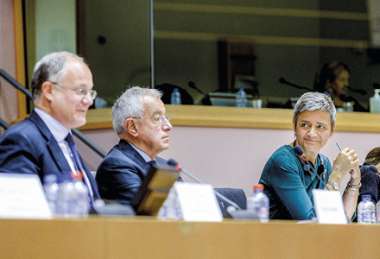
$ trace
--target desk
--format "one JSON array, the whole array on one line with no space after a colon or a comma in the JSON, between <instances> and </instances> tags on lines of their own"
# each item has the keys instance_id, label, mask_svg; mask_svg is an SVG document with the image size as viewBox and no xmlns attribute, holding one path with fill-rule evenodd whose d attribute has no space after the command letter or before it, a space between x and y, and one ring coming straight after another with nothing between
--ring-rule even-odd
<instances>
[{"instance_id":1,"label":"desk","mask_svg":"<svg viewBox=\"0 0 380 259\"><path fill-rule=\"evenodd\" d=\"M166 221L160 221L148 218L135 219L113 218L90 218L88 219L58 220L0 220L0 233L2 233L0 242L1 258L8 259L24 258L49 259L91 259L116 259L121 258L144 259L187 259L194 258L198 259L251 258L289 258L293 259L302 258L315 259L360 258L380 258L380 247L378 239L380 235L380 225L335 225L297 224L293 222L273 222L265 224L245 221L227 221L220 223L197 223Z\"/></svg>"}]
</instances>

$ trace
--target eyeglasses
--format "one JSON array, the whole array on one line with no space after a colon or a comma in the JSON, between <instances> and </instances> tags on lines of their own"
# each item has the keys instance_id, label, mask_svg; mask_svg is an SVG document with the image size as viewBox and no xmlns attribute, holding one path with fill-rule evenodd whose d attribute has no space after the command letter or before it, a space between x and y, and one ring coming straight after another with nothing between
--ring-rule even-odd
<instances>
[{"instance_id":1,"label":"eyeglasses","mask_svg":"<svg viewBox=\"0 0 380 259\"><path fill-rule=\"evenodd\" d=\"M152 116L152 122L156 125L165 126L163 125L168 126L172 127L172 126L168 117L164 115L161 115L157 114ZM142 117L134 117L132 118L138 119L142 119Z\"/></svg>"},{"instance_id":2,"label":"eyeglasses","mask_svg":"<svg viewBox=\"0 0 380 259\"><path fill-rule=\"evenodd\" d=\"M75 94L79 96L83 99L86 97L90 96L90 97L92 101L96 98L97 94L97 92L96 90L81 88L82 87L71 89L73 88L66 88L59 84L58 82L50 81L51 83L61 89L65 90L70 90L74 92L75 92Z\"/></svg>"},{"instance_id":3,"label":"eyeglasses","mask_svg":"<svg viewBox=\"0 0 380 259\"><path fill-rule=\"evenodd\" d=\"M170 121L168 117L164 115L156 115L154 116L153 117L153 121L155 124L159 124L160 123L162 125L171 125Z\"/></svg>"}]
</instances>

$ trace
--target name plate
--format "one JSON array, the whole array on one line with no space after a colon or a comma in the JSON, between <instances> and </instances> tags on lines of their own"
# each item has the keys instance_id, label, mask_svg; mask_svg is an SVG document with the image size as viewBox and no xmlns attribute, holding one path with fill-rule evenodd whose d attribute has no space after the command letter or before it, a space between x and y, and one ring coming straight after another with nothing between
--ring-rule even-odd
<instances>
[{"instance_id":1,"label":"name plate","mask_svg":"<svg viewBox=\"0 0 380 259\"><path fill-rule=\"evenodd\" d=\"M6 174L0 173L0 218L35 218L44 219L52 217L47 201L45 197L41 183L37 175L15 174Z\"/></svg>"},{"instance_id":2,"label":"name plate","mask_svg":"<svg viewBox=\"0 0 380 259\"><path fill-rule=\"evenodd\" d=\"M332 224L347 224L347 220L344 209L342 200L341 195L339 191L331 191L314 189L313 192L314 205L318 220L319 223Z\"/></svg>"},{"instance_id":3,"label":"name plate","mask_svg":"<svg viewBox=\"0 0 380 259\"><path fill-rule=\"evenodd\" d=\"M177 182L174 186L179 204L182 214L183 220L188 221L222 221L223 219L219 206L217 202L213 188L211 185L203 184L185 183L181 183Z\"/></svg>"}]
</instances>

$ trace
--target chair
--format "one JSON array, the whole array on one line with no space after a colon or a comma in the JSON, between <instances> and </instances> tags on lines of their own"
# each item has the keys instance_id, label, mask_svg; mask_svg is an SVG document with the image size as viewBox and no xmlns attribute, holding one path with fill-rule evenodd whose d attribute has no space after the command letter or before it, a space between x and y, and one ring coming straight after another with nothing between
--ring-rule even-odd
<instances>
[{"instance_id":1,"label":"chair","mask_svg":"<svg viewBox=\"0 0 380 259\"><path fill-rule=\"evenodd\" d=\"M234 188L214 188L215 191L229 199L237 204L242 210L246 210L247 206L247 199L245 194L243 190L242 189ZM217 200L224 218L231 218L231 215L228 213L227 208L231 205L224 201L218 197L217 196Z\"/></svg>"}]
</instances>

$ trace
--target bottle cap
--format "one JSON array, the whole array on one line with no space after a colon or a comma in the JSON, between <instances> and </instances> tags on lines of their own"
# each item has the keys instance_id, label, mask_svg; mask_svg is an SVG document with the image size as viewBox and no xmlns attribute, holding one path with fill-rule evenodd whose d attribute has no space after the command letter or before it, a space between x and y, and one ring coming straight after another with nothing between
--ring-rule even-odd
<instances>
[{"instance_id":1,"label":"bottle cap","mask_svg":"<svg viewBox=\"0 0 380 259\"><path fill-rule=\"evenodd\" d=\"M57 181L57 176L52 174L49 174L45 176L44 179L44 183L56 183Z\"/></svg>"},{"instance_id":2,"label":"bottle cap","mask_svg":"<svg viewBox=\"0 0 380 259\"><path fill-rule=\"evenodd\" d=\"M363 201L371 201L371 195L367 194L363 195L361 197L362 202Z\"/></svg>"},{"instance_id":3,"label":"bottle cap","mask_svg":"<svg viewBox=\"0 0 380 259\"><path fill-rule=\"evenodd\" d=\"M76 172L72 172L71 177L72 175L72 179L78 181L82 181L83 177L82 172L78 171L74 171Z\"/></svg>"},{"instance_id":4,"label":"bottle cap","mask_svg":"<svg viewBox=\"0 0 380 259\"><path fill-rule=\"evenodd\" d=\"M253 186L253 190L256 191L256 190L263 191L264 189L264 188L263 184L256 184Z\"/></svg>"}]
</instances>

